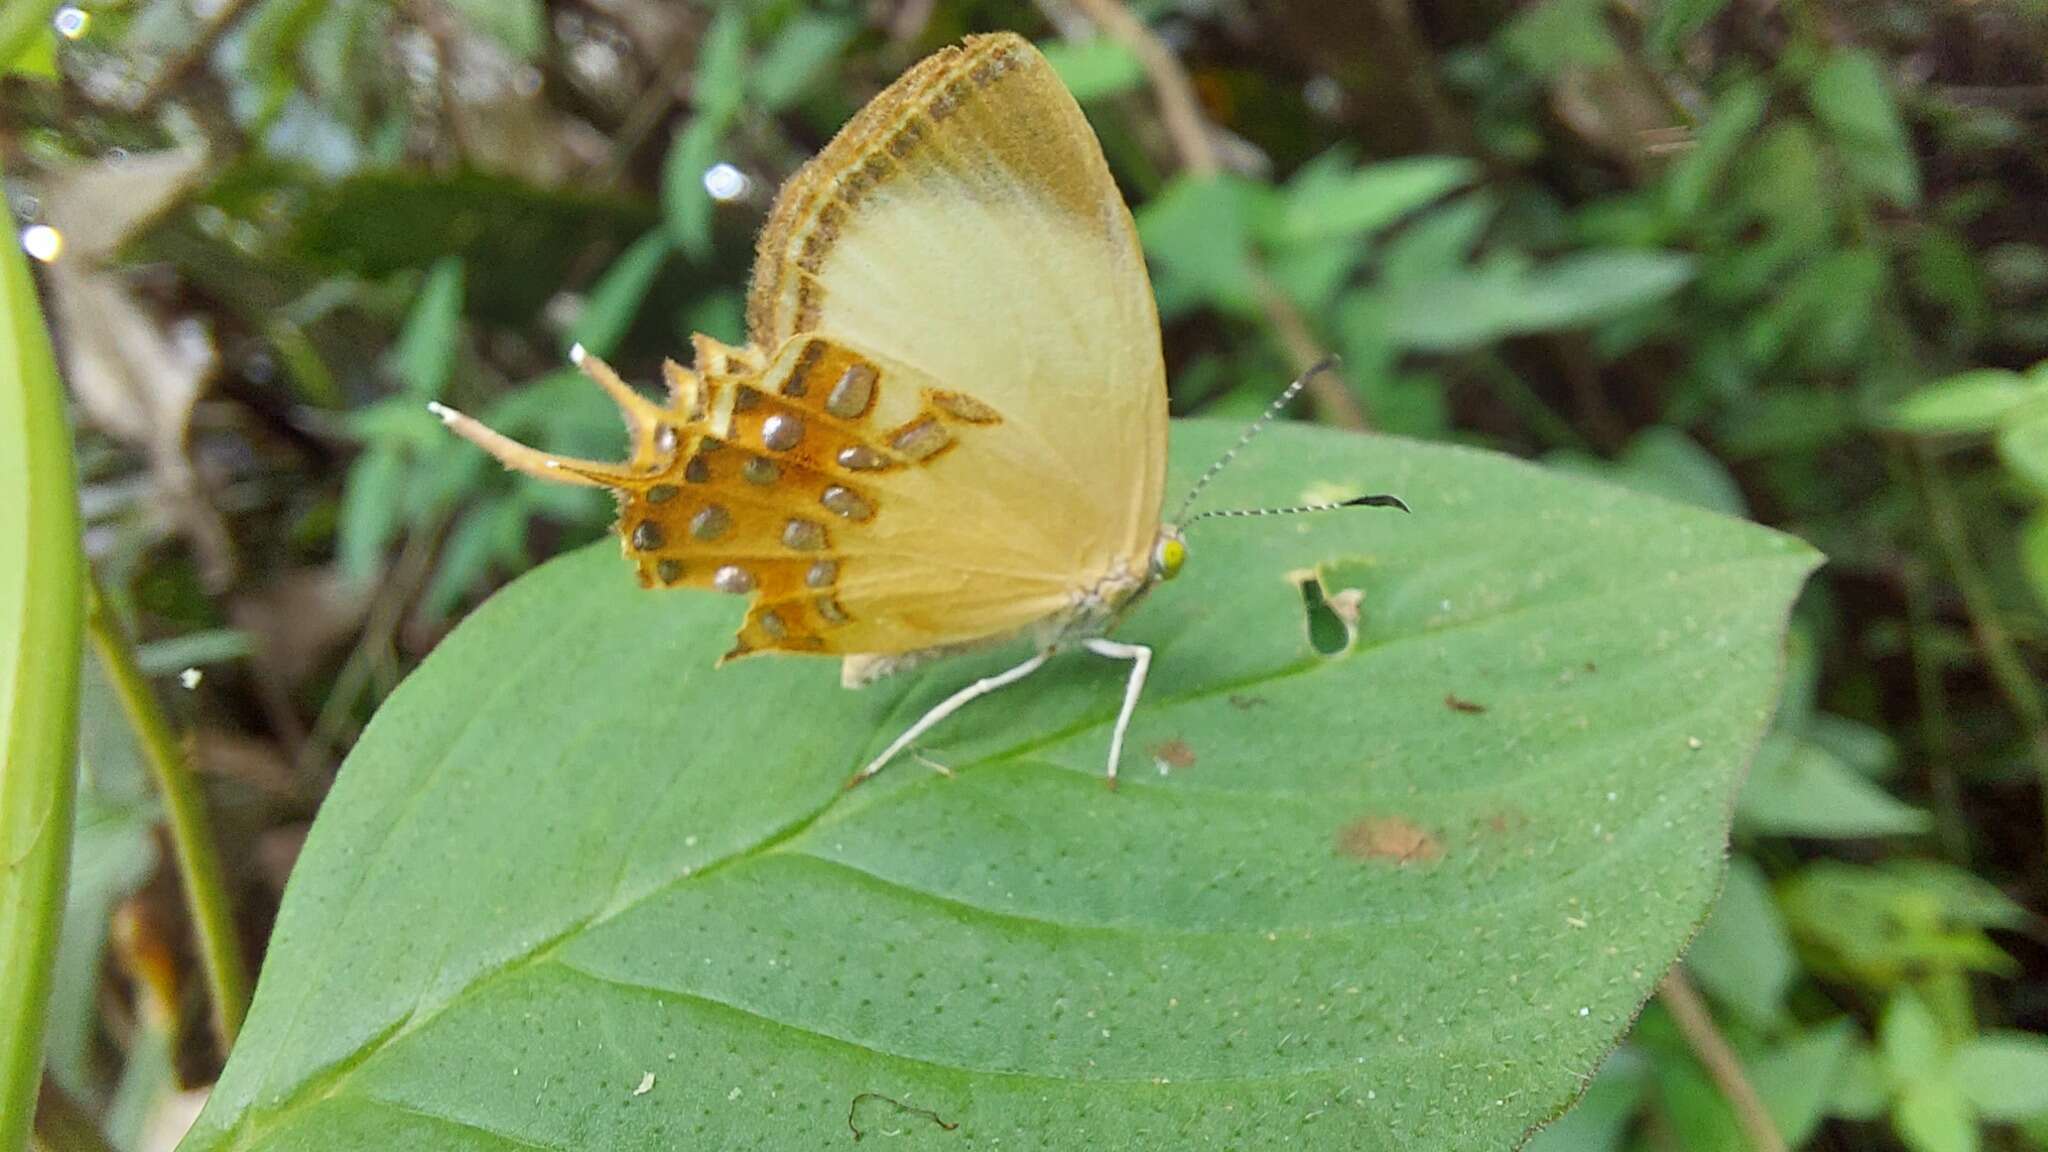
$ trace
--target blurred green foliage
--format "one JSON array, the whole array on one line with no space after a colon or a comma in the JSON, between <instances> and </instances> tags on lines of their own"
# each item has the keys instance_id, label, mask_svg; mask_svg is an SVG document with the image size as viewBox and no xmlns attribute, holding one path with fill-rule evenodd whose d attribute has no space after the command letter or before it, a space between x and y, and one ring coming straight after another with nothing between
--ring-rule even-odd
<instances>
[{"instance_id":1,"label":"blurred green foliage","mask_svg":"<svg viewBox=\"0 0 2048 1152\"><path fill-rule=\"evenodd\" d=\"M1833 559L1797 612L1784 701L1734 817L1736 853L1723 900L1688 962L1787 1143L1820 1147L2047 1148L2047 726L2040 686L2048 617L2048 140L2048 11L2037 4L1692 0L1350 5L1301 0L1246 6L1162 0L1133 5L1188 69L1218 136L1223 173L1190 173L1165 134L1140 56L1061 3L582 3L571 0L253 0L195 13L183 0L109 0L78 39L26 36L5 91L23 224L41 217L30 198L122 179L118 155L204 145L205 176L126 240L112 280L165 326L200 323L220 361L188 446L247 558L231 587L203 586L187 532L152 499L135 443L101 427L81 442L94 563L155 637L194 637L221 694L197 722L256 733L314 781L396 678L462 610L542 555L606 530L603 497L509 478L445 434L421 408L443 399L546 449L609 457L620 441L609 403L560 363L579 341L643 381L696 330L736 341L751 237L776 186L869 95L922 53L969 30L1015 27L1041 43L1090 115L1135 212L1160 303L1176 413L1251 414L1293 373L1275 291L1342 365L1359 408L1377 431L1488 445L1804 535ZM1745 1147L1731 1106L1671 1019L1654 1004L1577 1108L1536 1140L1543 1151ZM97 949L83 948L60 1004L64 1086L97 1110L112 1098L107 1068L78 1054L121 1047L76 987L98 987ZM151 858L128 829L144 810L121 800L79 847L95 910ZM249 836L306 818L307 798L224 778L217 787ZM276 626L276 587L307 571L339 573L318 638Z\"/></svg>"}]
</instances>

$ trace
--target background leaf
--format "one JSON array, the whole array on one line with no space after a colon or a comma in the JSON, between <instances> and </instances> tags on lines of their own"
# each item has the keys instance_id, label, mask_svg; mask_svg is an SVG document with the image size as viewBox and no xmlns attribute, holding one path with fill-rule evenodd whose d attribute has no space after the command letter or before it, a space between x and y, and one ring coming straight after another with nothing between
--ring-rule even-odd
<instances>
[{"instance_id":1,"label":"background leaf","mask_svg":"<svg viewBox=\"0 0 2048 1152\"><path fill-rule=\"evenodd\" d=\"M959 1124L958 1141L1028 1149L1116 1139L1150 1146L1503 1148L1561 1109L1620 1034L1706 909L1723 858L1729 797L1774 701L1785 612L1815 555L1776 533L1470 451L1286 428L1219 481L1218 504L1292 500L1311 487L1408 493L1413 517L1326 517L1267 532L1232 524L1196 533L1190 572L1149 599L1126 633L1160 648L1119 793L1099 780L1118 670L1073 657L952 725L930 746L955 780L904 763L850 794L844 776L922 707L1013 653L949 662L909 681L848 694L827 662L761 660L711 668L741 608L729 598L641 593L608 542L544 566L472 615L380 711L345 768L295 870L251 1021L187 1148L386 1147L413 1144L777 1148L847 1142L847 1119L913 1132L921 1120L868 1092ZM1291 571L1320 564L1325 588L1361 592L1356 646L1331 657L1311 649ZM1236 426L1193 425L1177 430L1175 489L1233 439ZM1147 749L1178 741L1171 775L1153 773ZM1447 692L1485 706L1481 714L1446 707Z\"/></svg>"},{"instance_id":2,"label":"background leaf","mask_svg":"<svg viewBox=\"0 0 2048 1152\"><path fill-rule=\"evenodd\" d=\"M459 258L450 256L437 261L428 272L391 354L397 373L411 395L421 401L440 397L452 370L458 351L463 303L463 267Z\"/></svg>"},{"instance_id":3,"label":"background leaf","mask_svg":"<svg viewBox=\"0 0 2048 1152\"><path fill-rule=\"evenodd\" d=\"M1339 239L1355 240L1377 231L1470 181L1476 173L1476 165L1460 157L1420 157L1383 163L1314 180L1307 172L1288 189L1274 239L1286 243L1316 243Z\"/></svg>"},{"instance_id":4,"label":"background leaf","mask_svg":"<svg viewBox=\"0 0 2048 1152\"><path fill-rule=\"evenodd\" d=\"M2013 1121L2048 1114L2048 1038L2025 1032L1990 1033L1973 1038L1958 1051L1954 1077L1978 1112L1994 1120Z\"/></svg>"},{"instance_id":5,"label":"background leaf","mask_svg":"<svg viewBox=\"0 0 2048 1152\"><path fill-rule=\"evenodd\" d=\"M1797 958L1764 876L1755 863L1739 858L1731 865L1715 911L1687 953L1687 965L1701 986L1720 1001L1736 1008L1752 1023L1768 1027L1781 1013L1785 996L1798 974Z\"/></svg>"},{"instance_id":6,"label":"background leaf","mask_svg":"<svg viewBox=\"0 0 2048 1152\"><path fill-rule=\"evenodd\" d=\"M1837 51L1808 84L1808 97L1815 114L1833 136L1843 162L1852 178L1879 196L1899 206L1911 206L1919 201L1918 169L1902 122L1878 60L1865 51L1850 49Z\"/></svg>"},{"instance_id":7,"label":"background leaf","mask_svg":"<svg viewBox=\"0 0 2048 1152\"><path fill-rule=\"evenodd\" d=\"M1956 374L1919 389L1892 405L1887 423L1899 429L1927 434L1963 434L1987 432L2028 402L2048 395L2048 389L2032 384L2015 372L1992 369L1979 369Z\"/></svg>"},{"instance_id":8,"label":"background leaf","mask_svg":"<svg viewBox=\"0 0 2048 1152\"><path fill-rule=\"evenodd\" d=\"M1132 90L1143 82L1143 66L1132 51L1122 43L1108 37L1099 36L1077 41L1049 41L1038 46L1077 101L1085 102Z\"/></svg>"}]
</instances>

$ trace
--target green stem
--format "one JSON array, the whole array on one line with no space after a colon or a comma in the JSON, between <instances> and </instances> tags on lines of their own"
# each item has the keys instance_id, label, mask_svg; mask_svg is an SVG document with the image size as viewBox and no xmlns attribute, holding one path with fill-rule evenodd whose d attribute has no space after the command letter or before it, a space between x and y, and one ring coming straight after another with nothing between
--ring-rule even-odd
<instances>
[{"instance_id":1,"label":"green stem","mask_svg":"<svg viewBox=\"0 0 2048 1152\"><path fill-rule=\"evenodd\" d=\"M1493 390L1497 398L1504 404L1549 448L1567 448L1593 455L1599 454L1594 446L1568 421L1558 414L1515 372L1493 352L1488 351L1471 358L1474 369Z\"/></svg>"},{"instance_id":2,"label":"green stem","mask_svg":"<svg viewBox=\"0 0 2048 1152\"><path fill-rule=\"evenodd\" d=\"M1942 469L1927 448L1916 448L1929 517L1936 538L1962 598L1971 629L1993 679L2020 720L2029 753L2040 781L2044 818L2048 821L2048 705L2044 705L2040 689L2001 619L1993 593L1970 548L1967 533Z\"/></svg>"},{"instance_id":3,"label":"green stem","mask_svg":"<svg viewBox=\"0 0 2048 1152\"><path fill-rule=\"evenodd\" d=\"M0 1152L21 1150L29 1136L43 1060L43 1033L69 869L76 768L75 741L84 581L70 435L61 385L23 254L10 239L0 245Z\"/></svg>"},{"instance_id":4,"label":"green stem","mask_svg":"<svg viewBox=\"0 0 2048 1152\"><path fill-rule=\"evenodd\" d=\"M1908 622L1907 640L1920 719L1920 731L1934 803L1936 835L1945 856L1952 863L1968 867L1968 835L1954 763L1954 746L1939 666L1930 642L1935 633L1935 615L1929 587L1930 579L1925 562L1916 555L1905 562L1904 584ZM1900 450L1894 449L1886 456L1893 483L1909 486L1912 478L1911 467Z\"/></svg>"},{"instance_id":5,"label":"green stem","mask_svg":"<svg viewBox=\"0 0 2048 1152\"><path fill-rule=\"evenodd\" d=\"M87 627L94 647L163 798L182 886L192 913L212 1000L212 1024L223 1056L231 1049L245 1015L249 997L249 982L218 853L206 815L203 792L190 766L186 749L171 728L135 660L130 642L106 605L104 597L95 586L90 591Z\"/></svg>"}]
</instances>

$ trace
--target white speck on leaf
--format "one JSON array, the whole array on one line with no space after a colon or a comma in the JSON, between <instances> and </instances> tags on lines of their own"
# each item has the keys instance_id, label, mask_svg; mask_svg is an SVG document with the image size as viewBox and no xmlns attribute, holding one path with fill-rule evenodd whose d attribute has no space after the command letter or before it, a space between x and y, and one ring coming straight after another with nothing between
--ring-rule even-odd
<instances>
[{"instance_id":1,"label":"white speck on leaf","mask_svg":"<svg viewBox=\"0 0 2048 1152\"><path fill-rule=\"evenodd\" d=\"M637 1097L647 1094L654 1088L656 1077L652 1070L644 1073L642 1078L632 1092L632 1096Z\"/></svg>"}]
</instances>

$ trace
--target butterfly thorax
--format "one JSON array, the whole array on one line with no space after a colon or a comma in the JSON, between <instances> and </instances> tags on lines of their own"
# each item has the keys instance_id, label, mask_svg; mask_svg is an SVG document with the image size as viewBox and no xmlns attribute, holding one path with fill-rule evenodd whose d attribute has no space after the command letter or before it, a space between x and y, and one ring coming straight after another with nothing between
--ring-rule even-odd
<instances>
[{"instance_id":1,"label":"butterfly thorax","mask_svg":"<svg viewBox=\"0 0 2048 1152\"><path fill-rule=\"evenodd\" d=\"M1135 609L1155 586L1178 575L1188 552L1177 527L1162 525L1146 555L1117 558L1092 579L1076 586L1070 607L1040 623L1036 631L1041 648L1107 634L1125 616Z\"/></svg>"}]
</instances>

